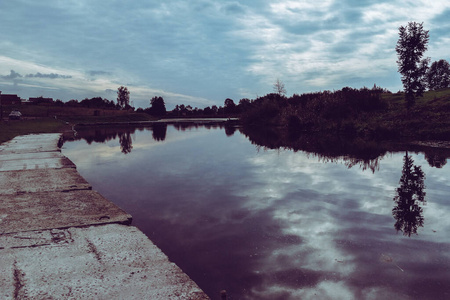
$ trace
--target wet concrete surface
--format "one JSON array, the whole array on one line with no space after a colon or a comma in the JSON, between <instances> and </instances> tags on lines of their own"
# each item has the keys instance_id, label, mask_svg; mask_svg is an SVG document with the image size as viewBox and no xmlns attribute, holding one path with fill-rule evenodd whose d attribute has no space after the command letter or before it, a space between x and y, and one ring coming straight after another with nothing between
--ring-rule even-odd
<instances>
[{"instance_id":1,"label":"wet concrete surface","mask_svg":"<svg viewBox=\"0 0 450 300\"><path fill-rule=\"evenodd\" d=\"M0 299L181 299L209 299L200 288L139 230L131 225L131 216L96 192L76 171L75 165L60 153L58 146L60 134L44 134L18 137L0 146L0 260Z\"/></svg>"}]
</instances>

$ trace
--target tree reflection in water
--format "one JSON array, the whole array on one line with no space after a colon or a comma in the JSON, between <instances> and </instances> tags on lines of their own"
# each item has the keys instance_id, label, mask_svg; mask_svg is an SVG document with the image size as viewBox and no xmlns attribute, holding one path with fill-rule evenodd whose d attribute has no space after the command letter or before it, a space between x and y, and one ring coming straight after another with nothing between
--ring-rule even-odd
<instances>
[{"instance_id":1,"label":"tree reflection in water","mask_svg":"<svg viewBox=\"0 0 450 300\"><path fill-rule=\"evenodd\" d=\"M167 129L167 124L165 123L154 123L152 127L152 136L155 141L164 141L166 137Z\"/></svg>"},{"instance_id":2,"label":"tree reflection in water","mask_svg":"<svg viewBox=\"0 0 450 300\"><path fill-rule=\"evenodd\" d=\"M225 126L225 132L228 137L233 136L237 129L236 127L232 126Z\"/></svg>"},{"instance_id":3,"label":"tree reflection in water","mask_svg":"<svg viewBox=\"0 0 450 300\"><path fill-rule=\"evenodd\" d=\"M318 134L304 133L293 134L289 131L274 127L272 128L262 127L264 128L248 127L243 126L240 130L250 141L258 147L263 147L266 149L291 149L294 151L303 151L309 156L317 157L320 162L329 163L343 162L349 168L357 166L364 170L368 169L374 172L379 170L380 161L388 151L389 145L384 142L369 140L365 140L360 138L332 135L325 133Z\"/></svg>"},{"instance_id":4,"label":"tree reflection in water","mask_svg":"<svg viewBox=\"0 0 450 300\"><path fill-rule=\"evenodd\" d=\"M125 154L130 153L133 148L132 144L133 142L132 137L136 130L143 130L145 127L119 126L114 126L108 127L98 126L88 127L82 126L78 128L75 136L65 137L63 138L70 140L77 140L84 139L89 145L93 142L100 143L104 143L111 140L118 139L119 141L121 152ZM146 127L152 129L152 137L156 142L165 141L167 129L167 124L163 123L156 123Z\"/></svg>"},{"instance_id":5,"label":"tree reflection in water","mask_svg":"<svg viewBox=\"0 0 450 300\"><path fill-rule=\"evenodd\" d=\"M425 175L420 166L415 166L412 158L406 153L403 160L404 160L402 175L399 182L400 184L396 191L396 195L393 200L396 204L392 211L393 217L397 220L394 226L397 231L402 231L404 235L409 237L413 234L417 234L418 227L423 227L424 219L421 204L426 204L425 197L426 193L424 191L425 187L424 183Z\"/></svg>"},{"instance_id":6,"label":"tree reflection in water","mask_svg":"<svg viewBox=\"0 0 450 300\"><path fill-rule=\"evenodd\" d=\"M75 136L64 136L64 140L77 140L84 139L89 144L94 142L99 143L104 143L108 141L118 139L119 141L121 152L125 154L130 153L133 148L132 143L132 136L136 130L144 131L144 128L151 129L153 140L158 142L162 142L166 139L168 123L166 122L157 122L145 125L145 127L141 126L78 126ZM214 121L210 121L206 124L185 121L187 122L176 122L172 124L175 129L183 131L194 128L204 127L208 129L215 129L219 128L221 129L225 126L220 122L214 123ZM236 130L232 123L231 125L225 125L227 136L232 136Z\"/></svg>"},{"instance_id":7,"label":"tree reflection in water","mask_svg":"<svg viewBox=\"0 0 450 300\"><path fill-rule=\"evenodd\" d=\"M133 147L132 144L132 140L130 132L123 132L118 134L121 151L122 153L126 154L130 153Z\"/></svg>"}]
</instances>

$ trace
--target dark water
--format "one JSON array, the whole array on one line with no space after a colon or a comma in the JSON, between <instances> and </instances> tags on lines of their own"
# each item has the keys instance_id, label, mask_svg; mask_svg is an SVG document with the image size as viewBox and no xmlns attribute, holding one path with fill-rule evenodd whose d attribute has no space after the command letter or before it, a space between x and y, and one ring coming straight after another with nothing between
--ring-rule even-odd
<instances>
[{"instance_id":1,"label":"dark water","mask_svg":"<svg viewBox=\"0 0 450 300\"><path fill-rule=\"evenodd\" d=\"M64 143L63 151L77 166L80 173L103 195L133 215L133 224L138 227L180 267L213 299L220 299L219 292L227 289L229 299L450 299L450 169L445 152L427 152L399 147L378 151L376 155L366 153L329 153L332 146L305 141L306 148L321 144L324 152L318 153L270 144L270 134L249 138L234 128L174 126L159 125L149 129L100 129L80 131L81 140ZM354 145L347 150L356 152Z\"/></svg>"}]
</instances>

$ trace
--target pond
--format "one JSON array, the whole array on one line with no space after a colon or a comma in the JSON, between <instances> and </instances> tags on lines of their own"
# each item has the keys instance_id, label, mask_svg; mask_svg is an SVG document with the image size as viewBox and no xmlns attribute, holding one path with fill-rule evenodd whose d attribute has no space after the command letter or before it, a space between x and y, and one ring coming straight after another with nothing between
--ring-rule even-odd
<instances>
[{"instance_id":1,"label":"pond","mask_svg":"<svg viewBox=\"0 0 450 300\"><path fill-rule=\"evenodd\" d=\"M162 251L197 283L213 299L220 299L220 290L227 290L228 299L450 299L450 168L447 162L450 151L399 145L384 146L379 143L358 147L355 142L335 150L336 142L331 138L325 142L299 137L283 144L276 134L266 133L253 134L238 128L215 125L157 124L147 128L84 128L79 130L78 140L64 143L62 152L75 163L79 172L97 191L132 215L134 225L141 229Z\"/></svg>"}]
</instances>

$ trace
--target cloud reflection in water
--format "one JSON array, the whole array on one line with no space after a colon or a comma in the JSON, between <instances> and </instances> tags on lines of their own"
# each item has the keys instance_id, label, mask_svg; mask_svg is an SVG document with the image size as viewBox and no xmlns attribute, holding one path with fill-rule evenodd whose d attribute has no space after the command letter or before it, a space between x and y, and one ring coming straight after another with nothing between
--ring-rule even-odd
<instances>
[{"instance_id":1,"label":"cloud reflection in water","mask_svg":"<svg viewBox=\"0 0 450 300\"><path fill-rule=\"evenodd\" d=\"M101 193L133 215L135 224L212 297L218 297L219 290L226 289L232 299L412 299L443 299L448 296L450 283L448 250L450 238L444 233L450 231L450 221L438 216L448 216L450 209L445 197L449 189L447 168L431 169L421 155L414 155L415 162L421 165L427 176L428 205L424 210L425 226L418 236L404 237L395 232L392 215L393 199L402 168L402 154L396 154L383 157L379 170L373 172L355 167L350 169L338 160L326 164L300 151L278 150L256 151L243 135L235 133L229 137L221 130L198 128L179 132L169 125L163 142L152 140L150 130L136 131L132 151L124 157L120 150L116 152L118 164L94 164L113 140L103 144L91 144L88 149L79 142L66 144L64 153L76 163L81 174Z\"/></svg>"}]
</instances>

